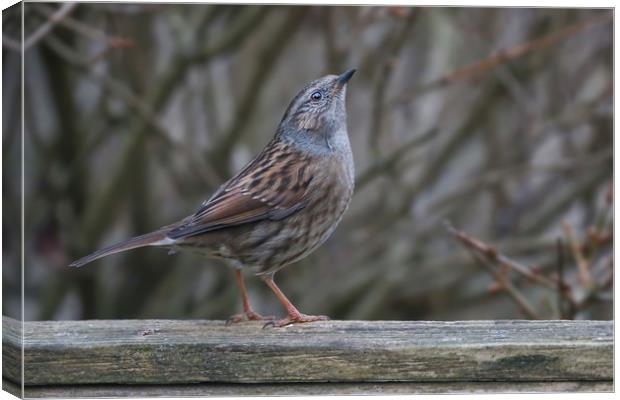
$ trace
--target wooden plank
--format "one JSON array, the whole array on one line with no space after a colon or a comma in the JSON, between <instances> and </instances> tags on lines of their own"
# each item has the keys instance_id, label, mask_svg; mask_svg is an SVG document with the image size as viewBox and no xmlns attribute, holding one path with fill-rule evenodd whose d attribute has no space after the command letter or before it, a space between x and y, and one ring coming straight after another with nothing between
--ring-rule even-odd
<instances>
[{"instance_id":1,"label":"wooden plank","mask_svg":"<svg viewBox=\"0 0 620 400\"><path fill-rule=\"evenodd\" d=\"M3 316L2 337L2 370L3 377L10 377L17 382L21 382L22 372L22 322Z\"/></svg>"},{"instance_id":2,"label":"wooden plank","mask_svg":"<svg viewBox=\"0 0 620 400\"><path fill-rule=\"evenodd\" d=\"M248 323L226 326L220 321L125 320L61 321L25 322L25 385L136 384L239 383L388 382L471 382L500 381L504 382L613 381L613 338L611 321L461 321L457 322L401 321L330 321L280 328L261 329L263 324ZM20 383L12 358L3 358L5 378ZM4 317L4 331L12 331L19 322ZM3 344L15 350L21 343L3 335Z\"/></svg>"},{"instance_id":3,"label":"wooden plank","mask_svg":"<svg viewBox=\"0 0 620 400\"><path fill-rule=\"evenodd\" d=\"M135 397L150 398L154 397L255 396L295 396L318 395L395 395L418 394L455 394L522 393L596 392L613 392L613 384L609 381L590 381L572 382L568 381L548 382L389 382L367 383L312 383L244 384L204 383L176 385L86 385L42 386L25 386L25 398L54 398ZM21 398L21 388L5 379L3 389Z\"/></svg>"}]
</instances>

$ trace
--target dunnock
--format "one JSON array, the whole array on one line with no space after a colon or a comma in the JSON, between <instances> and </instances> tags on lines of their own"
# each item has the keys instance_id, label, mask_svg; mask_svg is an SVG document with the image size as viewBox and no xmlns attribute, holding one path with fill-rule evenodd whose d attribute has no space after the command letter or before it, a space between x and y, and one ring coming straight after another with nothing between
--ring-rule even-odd
<instances>
[{"instance_id":1,"label":"dunnock","mask_svg":"<svg viewBox=\"0 0 620 400\"><path fill-rule=\"evenodd\" d=\"M153 246L181 250L194 250L209 257L225 259L234 269L242 297L244 313L231 317L231 321L267 319L251 310L241 270L249 268L264 280L287 310L288 317L269 323L277 326L328 319L324 316L313 316L300 313L275 284L273 277L277 270L306 256L324 242L333 232L350 202L354 186L354 165L347 132L345 101L346 87L355 70L349 70L340 75L329 75L308 83L292 100L280 122L274 137L259 154L237 174L225 183L191 216L155 231L108 247L73 262L71 266L80 267L101 257L144 246Z\"/></svg>"}]
</instances>

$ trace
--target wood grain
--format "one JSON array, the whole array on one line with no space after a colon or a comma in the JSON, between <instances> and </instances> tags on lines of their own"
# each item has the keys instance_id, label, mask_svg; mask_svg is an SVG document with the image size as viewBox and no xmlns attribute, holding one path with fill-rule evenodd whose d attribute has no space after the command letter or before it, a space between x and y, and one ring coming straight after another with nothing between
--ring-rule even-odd
<instances>
[{"instance_id":1,"label":"wood grain","mask_svg":"<svg viewBox=\"0 0 620 400\"><path fill-rule=\"evenodd\" d=\"M415 383L448 388L459 382L461 387L478 382L491 382L490 387L518 387L520 382L528 382L535 387L610 388L613 377L613 325L611 321L523 321L517 320L440 322L418 321L329 321L276 329L263 327L258 322L225 326L223 321L135 320L93 320L26 322L24 326L25 386L49 386L48 391L60 385L99 385L100 390L118 385L154 385L223 384L307 384L329 382L335 393L343 393L335 383L349 385L343 392L355 393L354 388L373 383ZM11 355L20 354L20 322L3 317L3 376L15 384L21 382L19 359ZM397 391L407 386L395 385ZM305 386L293 386L300 390Z\"/></svg>"}]
</instances>

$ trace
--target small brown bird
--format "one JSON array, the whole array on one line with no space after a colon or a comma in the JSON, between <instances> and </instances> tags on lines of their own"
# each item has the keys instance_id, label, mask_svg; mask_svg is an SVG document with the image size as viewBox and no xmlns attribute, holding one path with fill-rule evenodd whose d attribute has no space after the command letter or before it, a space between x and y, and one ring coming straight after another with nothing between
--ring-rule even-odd
<instances>
[{"instance_id":1,"label":"small brown bird","mask_svg":"<svg viewBox=\"0 0 620 400\"><path fill-rule=\"evenodd\" d=\"M104 256L145 246L153 246L179 250L190 250L200 252L208 257L224 259L234 268L243 303L244 313L231 317L231 321L271 319L257 314L250 306L241 270L250 269L268 285L289 313L286 318L269 323L277 326L328 319L324 316L307 315L300 313L275 284L273 277L277 270L306 256L324 242L333 232L350 202L354 187L354 164L347 131L345 100L347 83L354 73L353 68L337 76L329 75L308 83L292 100L280 122L274 137L261 152L237 174L225 183L189 217L155 231L108 247L73 262L70 266L79 267Z\"/></svg>"}]
</instances>

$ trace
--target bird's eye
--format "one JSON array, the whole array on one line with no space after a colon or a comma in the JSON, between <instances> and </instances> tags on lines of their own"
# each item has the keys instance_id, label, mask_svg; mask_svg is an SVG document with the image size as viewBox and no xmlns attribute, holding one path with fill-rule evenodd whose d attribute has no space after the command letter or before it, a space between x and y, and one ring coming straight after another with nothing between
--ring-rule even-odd
<instances>
[{"instance_id":1,"label":"bird's eye","mask_svg":"<svg viewBox=\"0 0 620 400\"><path fill-rule=\"evenodd\" d=\"M319 91L315 91L317 92L312 93L311 98L312 100L317 101L321 99L322 97L322 93Z\"/></svg>"}]
</instances>

